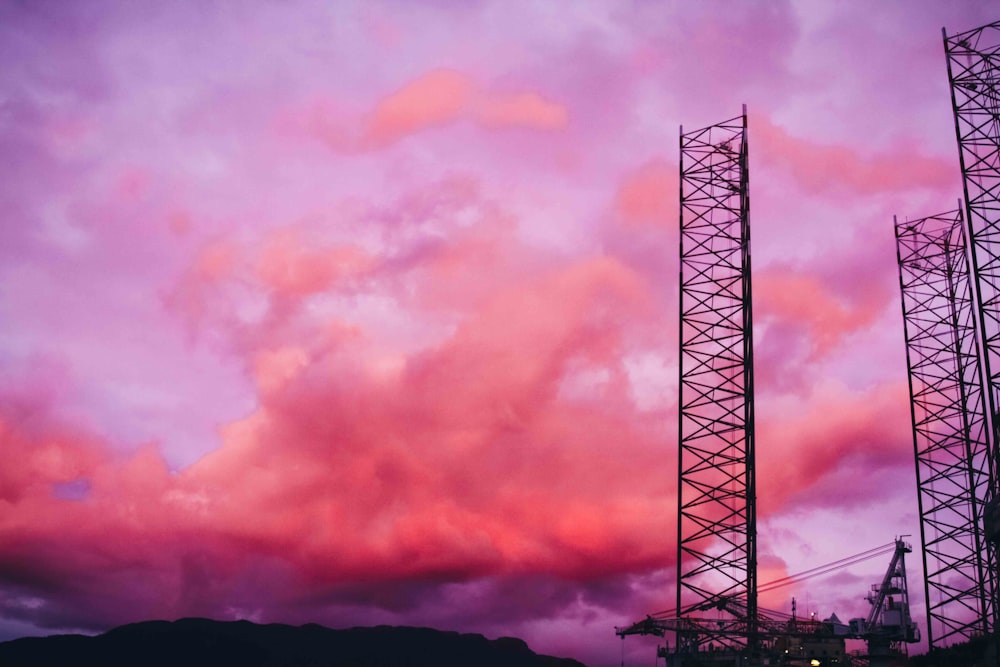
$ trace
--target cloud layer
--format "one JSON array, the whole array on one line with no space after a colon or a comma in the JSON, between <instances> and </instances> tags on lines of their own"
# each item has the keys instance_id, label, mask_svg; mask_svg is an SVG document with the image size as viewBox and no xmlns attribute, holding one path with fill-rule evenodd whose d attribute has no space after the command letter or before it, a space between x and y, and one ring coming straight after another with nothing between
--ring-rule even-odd
<instances>
[{"instance_id":1,"label":"cloud layer","mask_svg":"<svg viewBox=\"0 0 1000 667\"><path fill-rule=\"evenodd\" d=\"M750 108L761 549L769 578L827 562L917 529L891 217L948 209L959 193L939 26L962 30L989 21L982 8L884 2L884 22L855 20L856 6L807 1L751 6L588 3L559 8L535 3L328 3L163 5L141 10L128 2L0 4L0 53L7 64L0 81L0 247L0 513L0 630L8 635L191 615L329 624L406 623L526 636L535 648L602 664L619 655L612 627L671 606L676 531L677 126L704 126ZM850 605L839 587L814 585L811 595ZM824 528L833 516L856 517L835 540ZM867 609L836 609L843 618Z\"/></svg>"}]
</instances>

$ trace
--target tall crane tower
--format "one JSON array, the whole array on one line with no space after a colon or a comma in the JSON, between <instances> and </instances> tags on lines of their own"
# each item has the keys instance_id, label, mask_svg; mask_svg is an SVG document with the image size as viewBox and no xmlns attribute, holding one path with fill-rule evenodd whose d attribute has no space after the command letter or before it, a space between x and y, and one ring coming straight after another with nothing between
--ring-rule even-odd
<instances>
[{"instance_id":1,"label":"tall crane tower","mask_svg":"<svg viewBox=\"0 0 1000 667\"><path fill-rule=\"evenodd\" d=\"M989 437L980 372L974 287L969 267L964 220L961 209L912 221L895 221L895 227L910 391L927 613L927 636L931 649L967 641L988 632L991 601L987 591L989 566L987 546L983 531L983 510L989 484Z\"/></svg>"},{"instance_id":2,"label":"tall crane tower","mask_svg":"<svg viewBox=\"0 0 1000 667\"><path fill-rule=\"evenodd\" d=\"M823 621L782 618L773 612L762 613L758 606L753 357L747 117L745 105L740 116L680 136L680 287L677 582L675 608L615 631L623 638L631 634L676 635L673 654L665 648L659 653L674 667L701 665L736 667L786 661L793 646L822 645L823 660L814 655L812 665L842 658L844 638L865 638L876 642L878 658L892 659L902 643L918 641L919 633L910 619L903 554L911 549L898 539L890 569L869 598L874 608L867 619L857 618L854 631L834 619Z\"/></svg>"},{"instance_id":3,"label":"tall crane tower","mask_svg":"<svg viewBox=\"0 0 1000 667\"><path fill-rule=\"evenodd\" d=\"M989 502L998 490L997 470L1000 427L997 410L1000 405L1000 96L1000 21L951 36L942 28L958 145L973 270L978 292L977 314L983 343L982 366L986 381L985 394L987 417L991 427L991 455L989 460L990 492Z\"/></svg>"},{"instance_id":4,"label":"tall crane tower","mask_svg":"<svg viewBox=\"0 0 1000 667\"><path fill-rule=\"evenodd\" d=\"M1000 21L951 36L942 29L963 184L963 200L958 211L895 224L909 374L928 618L928 640L931 650L998 632L1000 586L1000 414L1000 216Z\"/></svg>"},{"instance_id":5,"label":"tall crane tower","mask_svg":"<svg viewBox=\"0 0 1000 667\"><path fill-rule=\"evenodd\" d=\"M677 650L684 653L706 643L738 653L753 654L757 649L757 570L751 281L747 118L745 104L741 115L710 127L680 134L680 292L678 540L676 610L682 618L709 608L725 609L727 601L740 598L743 633L711 632L709 624L690 633L677 632Z\"/></svg>"}]
</instances>

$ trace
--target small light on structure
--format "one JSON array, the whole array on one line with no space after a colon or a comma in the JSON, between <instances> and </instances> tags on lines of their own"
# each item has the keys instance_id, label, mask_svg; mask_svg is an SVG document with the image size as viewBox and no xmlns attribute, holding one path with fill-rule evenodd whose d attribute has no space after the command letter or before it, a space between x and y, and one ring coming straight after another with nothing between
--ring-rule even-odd
<instances>
[{"instance_id":1,"label":"small light on structure","mask_svg":"<svg viewBox=\"0 0 1000 667\"><path fill-rule=\"evenodd\" d=\"M810 665L813 667L817 667L821 664L819 660L814 658L810 661Z\"/></svg>"}]
</instances>

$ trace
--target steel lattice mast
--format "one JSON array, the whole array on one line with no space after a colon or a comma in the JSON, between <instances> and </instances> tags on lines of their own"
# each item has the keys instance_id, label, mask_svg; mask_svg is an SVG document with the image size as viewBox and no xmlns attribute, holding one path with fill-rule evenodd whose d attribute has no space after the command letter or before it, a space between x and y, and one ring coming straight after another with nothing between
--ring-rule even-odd
<instances>
[{"instance_id":1,"label":"steel lattice mast","mask_svg":"<svg viewBox=\"0 0 1000 667\"><path fill-rule=\"evenodd\" d=\"M988 483L983 499L985 508L984 533L992 546L983 585L990 602L984 618L990 630L996 632L998 628L998 577L997 544L1000 540L1000 529L995 520L1000 488L997 469L1000 464L1000 417L996 414L1000 401L1000 259L1000 90L1000 22L995 22L951 37L942 29L954 114L964 192L968 240L971 250L973 286L978 296L976 313L981 343L981 359L989 443L986 464Z\"/></svg>"},{"instance_id":2,"label":"steel lattice mast","mask_svg":"<svg viewBox=\"0 0 1000 667\"><path fill-rule=\"evenodd\" d=\"M710 640L737 650L756 651L758 638L752 323L746 106L741 116L703 129L680 135L680 266L679 443L677 611L681 617L710 608L724 609L729 601L738 598L745 607L746 643L730 635L686 637L678 632L678 650L686 650L684 644Z\"/></svg>"},{"instance_id":3,"label":"steel lattice mast","mask_svg":"<svg viewBox=\"0 0 1000 667\"><path fill-rule=\"evenodd\" d=\"M983 502L988 486L989 434L985 417L976 326L976 309L961 210L912 221L895 221L895 228L911 402L928 623L926 632L931 649L967 641L987 632L992 603L986 587L989 580L987 544L983 534Z\"/></svg>"}]
</instances>

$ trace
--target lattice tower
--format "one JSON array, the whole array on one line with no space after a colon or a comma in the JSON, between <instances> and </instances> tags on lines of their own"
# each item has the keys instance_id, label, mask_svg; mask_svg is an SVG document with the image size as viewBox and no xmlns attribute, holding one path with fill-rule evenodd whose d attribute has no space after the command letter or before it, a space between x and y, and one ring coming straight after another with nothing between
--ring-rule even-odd
<instances>
[{"instance_id":1,"label":"lattice tower","mask_svg":"<svg viewBox=\"0 0 1000 667\"><path fill-rule=\"evenodd\" d=\"M747 629L746 642L730 636L714 638L720 646L755 651L757 643L757 578L752 319L747 121L745 105L741 116L690 133L680 132L680 324L677 609L681 616L712 607L723 608L726 601L738 598L745 602ZM683 650L684 637L678 636L678 648ZM705 636L687 640L705 642Z\"/></svg>"}]
</instances>

